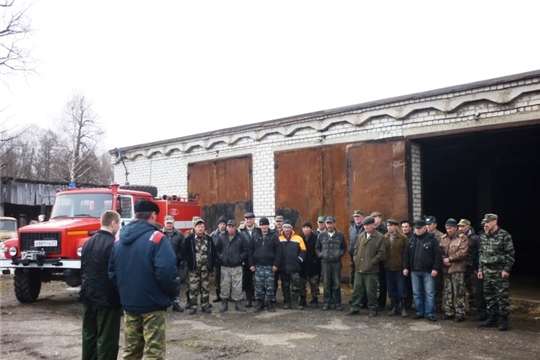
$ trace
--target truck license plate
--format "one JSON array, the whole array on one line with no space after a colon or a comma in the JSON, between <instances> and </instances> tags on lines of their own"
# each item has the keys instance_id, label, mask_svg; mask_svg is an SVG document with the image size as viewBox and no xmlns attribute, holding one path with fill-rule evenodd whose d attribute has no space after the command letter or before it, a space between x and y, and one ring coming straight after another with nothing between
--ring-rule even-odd
<instances>
[{"instance_id":1,"label":"truck license plate","mask_svg":"<svg viewBox=\"0 0 540 360\"><path fill-rule=\"evenodd\" d=\"M57 240L37 240L34 242L34 246L51 247L56 247L57 245Z\"/></svg>"}]
</instances>

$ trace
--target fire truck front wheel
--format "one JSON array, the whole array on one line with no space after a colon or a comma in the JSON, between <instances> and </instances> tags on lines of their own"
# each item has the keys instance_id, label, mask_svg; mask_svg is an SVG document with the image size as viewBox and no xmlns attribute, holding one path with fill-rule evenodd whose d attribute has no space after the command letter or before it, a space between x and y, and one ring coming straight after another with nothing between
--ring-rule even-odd
<instances>
[{"instance_id":1,"label":"fire truck front wheel","mask_svg":"<svg viewBox=\"0 0 540 360\"><path fill-rule=\"evenodd\" d=\"M39 269L16 269L14 277L14 288L16 297L20 302L24 303L35 302L39 295L41 287L41 275Z\"/></svg>"}]
</instances>

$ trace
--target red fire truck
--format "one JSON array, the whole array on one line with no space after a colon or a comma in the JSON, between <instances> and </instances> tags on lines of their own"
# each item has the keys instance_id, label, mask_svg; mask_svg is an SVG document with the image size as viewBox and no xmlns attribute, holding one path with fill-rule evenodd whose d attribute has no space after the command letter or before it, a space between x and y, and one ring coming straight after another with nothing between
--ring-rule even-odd
<instances>
[{"instance_id":1,"label":"red fire truck","mask_svg":"<svg viewBox=\"0 0 540 360\"><path fill-rule=\"evenodd\" d=\"M134 219L134 206L137 200L143 199L153 201L160 207L156 227L164 223L164 217L169 214L175 218L175 227L182 231L192 228L192 217L201 215L201 208L198 198L185 198L177 196L165 196L157 199L157 188L150 186L124 185L112 184L107 188L96 188L80 189L75 187L57 192L49 221L24 226L19 229L17 238L6 240L4 248L5 259L0 259L0 266L4 274L8 274L14 269L14 288L17 299L21 302L34 302L38 298L42 283L57 280L65 281L69 286L77 286L81 284L80 258L82 247L92 234L100 229L100 215L107 210L115 210L121 215L122 227Z\"/></svg>"}]
</instances>

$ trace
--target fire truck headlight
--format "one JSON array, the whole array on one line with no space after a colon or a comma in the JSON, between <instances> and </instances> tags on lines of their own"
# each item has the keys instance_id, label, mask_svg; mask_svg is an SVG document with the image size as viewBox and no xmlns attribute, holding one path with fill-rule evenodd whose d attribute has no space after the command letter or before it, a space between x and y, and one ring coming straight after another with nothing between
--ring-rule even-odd
<instances>
[{"instance_id":1,"label":"fire truck headlight","mask_svg":"<svg viewBox=\"0 0 540 360\"><path fill-rule=\"evenodd\" d=\"M82 249L83 249L82 247L78 247L77 250L77 254L80 258L82 255Z\"/></svg>"},{"instance_id":2,"label":"fire truck headlight","mask_svg":"<svg viewBox=\"0 0 540 360\"><path fill-rule=\"evenodd\" d=\"M11 257L15 257L17 255L18 251L19 250L15 247L13 246L9 248L9 254Z\"/></svg>"}]
</instances>

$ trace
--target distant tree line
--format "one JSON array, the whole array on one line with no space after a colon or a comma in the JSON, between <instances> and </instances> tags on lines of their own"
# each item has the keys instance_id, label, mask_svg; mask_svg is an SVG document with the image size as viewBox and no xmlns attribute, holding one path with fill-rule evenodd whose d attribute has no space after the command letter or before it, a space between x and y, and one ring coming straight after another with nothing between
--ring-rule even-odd
<instances>
[{"instance_id":1,"label":"distant tree line","mask_svg":"<svg viewBox=\"0 0 540 360\"><path fill-rule=\"evenodd\" d=\"M113 170L108 152L100 152L100 143L105 133L98 122L97 117L87 99L82 94L74 94L67 103L62 115L55 119L56 130L42 128L37 125L28 125L23 128L9 128L6 121L0 125L0 175L20 179L61 182L70 182L105 185L110 183L113 178Z\"/></svg>"}]
</instances>

